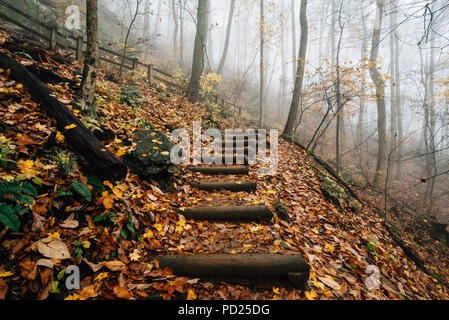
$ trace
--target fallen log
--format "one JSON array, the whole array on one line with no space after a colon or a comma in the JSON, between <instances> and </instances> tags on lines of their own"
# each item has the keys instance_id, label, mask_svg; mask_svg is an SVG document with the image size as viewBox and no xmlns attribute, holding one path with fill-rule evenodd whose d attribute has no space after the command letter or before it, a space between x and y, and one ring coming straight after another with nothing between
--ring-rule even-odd
<instances>
[{"instance_id":1,"label":"fallen log","mask_svg":"<svg viewBox=\"0 0 449 320\"><path fill-rule=\"evenodd\" d=\"M104 146L93 134L72 112L67 106L60 102L52 91L46 85L14 59L5 53L0 51L0 67L6 70L10 68L10 77L16 81L22 83L28 90L33 100L41 105L45 110L49 117L54 120L59 131L63 133L70 149L82 159L87 162L89 167L98 177L105 178L113 178L119 180L123 179L126 175L127 169L121 160L104 147ZM64 129L70 125L71 129Z\"/></svg>"},{"instance_id":2,"label":"fallen log","mask_svg":"<svg viewBox=\"0 0 449 320\"><path fill-rule=\"evenodd\" d=\"M243 191L250 192L255 192L256 190L256 183L252 182L204 182L200 183L192 183L191 186L200 190L208 191L219 190L227 190L237 192Z\"/></svg>"},{"instance_id":3,"label":"fallen log","mask_svg":"<svg viewBox=\"0 0 449 320\"><path fill-rule=\"evenodd\" d=\"M187 208L179 209L179 213L183 215L187 219L214 221L269 221L273 218L273 214L267 206L233 206L229 207L205 207Z\"/></svg>"},{"instance_id":4,"label":"fallen log","mask_svg":"<svg viewBox=\"0 0 449 320\"><path fill-rule=\"evenodd\" d=\"M254 279L269 280L274 279L288 281L295 287L302 290L309 277L310 267L303 258L297 255L261 254L211 254L209 255L180 255L164 256L157 258L159 262L160 267L164 268L166 267L171 268L176 275L198 278L227 280L236 279Z\"/></svg>"},{"instance_id":5,"label":"fallen log","mask_svg":"<svg viewBox=\"0 0 449 320\"><path fill-rule=\"evenodd\" d=\"M237 175L241 174L248 175L249 171L248 167L246 166L235 166L233 167L187 167L187 169L193 172L197 172L202 173L209 175Z\"/></svg>"}]
</instances>

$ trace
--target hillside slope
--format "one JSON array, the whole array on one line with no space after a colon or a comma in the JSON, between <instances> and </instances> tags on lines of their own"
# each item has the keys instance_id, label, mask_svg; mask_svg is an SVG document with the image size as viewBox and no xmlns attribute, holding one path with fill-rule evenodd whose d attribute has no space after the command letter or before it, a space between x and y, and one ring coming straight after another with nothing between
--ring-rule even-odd
<instances>
[{"instance_id":1,"label":"hillside slope","mask_svg":"<svg viewBox=\"0 0 449 320\"><path fill-rule=\"evenodd\" d=\"M21 218L23 233L2 232L0 238L0 299L34 298L45 299L118 299L187 299L445 299L449 297L447 288L418 268L392 239L373 206L353 200L305 151L280 138L278 175L260 177L257 166L252 167L246 179L259 182L256 193L205 192L190 188L190 182L199 180L199 174L191 173L182 165L171 192L164 192L156 180L145 181L130 172L123 181L95 183L83 176L80 166L73 166L74 171L64 174L60 159L47 155L50 148L58 148L60 154L67 150L63 137L39 106L33 102L22 85L11 80L8 70L0 70L0 90L1 146L11 146L6 155L12 164L0 168L0 180L22 179L33 183L38 192L35 202ZM215 120L224 128L245 127L244 119L221 119L218 112L199 104L193 104L161 85L151 89L140 74L125 78L125 86L109 81L111 70L105 67L100 72L97 94L96 118L80 116L93 127L102 128L105 147L120 156L136 148L133 132L151 127L167 134L175 128L191 128L194 120L212 126ZM171 270L161 270L156 259L160 254L183 254L202 253L262 253L301 254L311 266L311 275L304 291L283 287L271 287L184 278L172 275ZM185 220L173 210L180 207L218 205L253 205L266 204L275 213L275 202L280 202L289 210L291 221L287 223L277 217L270 223L210 223ZM35 64L53 71L61 77L78 82L77 70L80 64L62 64L52 53L41 51L41 61L33 61L28 54L14 54L15 58L25 65ZM56 240L67 248L71 258L64 259L43 254L41 239ZM81 290L68 291L64 286L66 267L74 264L81 266ZM60 100L70 106L76 87L63 84L52 84L51 88ZM366 285L370 265L380 269L380 289L369 290ZM141 99L131 99L130 106L123 104L124 87L139 88ZM441 278L447 276L447 263L428 260L428 265ZM82 182L90 188L91 201L74 191L73 182ZM0 33L0 43L3 47L11 40L7 34ZM359 192L361 199L367 198Z\"/></svg>"}]
</instances>

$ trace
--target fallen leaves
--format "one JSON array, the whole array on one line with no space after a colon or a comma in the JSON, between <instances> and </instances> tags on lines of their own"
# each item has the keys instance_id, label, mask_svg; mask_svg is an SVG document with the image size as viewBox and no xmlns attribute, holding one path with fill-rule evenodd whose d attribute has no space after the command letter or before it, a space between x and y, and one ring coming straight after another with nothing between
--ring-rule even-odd
<instances>
[{"instance_id":1,"label":"fallen leaves","mask_svg":"<svg viewBox=\"0 0 449 320\"><path fill-rule=\"evenodd\" d=\"M49 258L60 259L58 260L70 259L71 257L69 250L64 242L56 238L46 238L41 240L37 244L37 248L40 253L46 257Z\"/></svg>"}]
</instances>

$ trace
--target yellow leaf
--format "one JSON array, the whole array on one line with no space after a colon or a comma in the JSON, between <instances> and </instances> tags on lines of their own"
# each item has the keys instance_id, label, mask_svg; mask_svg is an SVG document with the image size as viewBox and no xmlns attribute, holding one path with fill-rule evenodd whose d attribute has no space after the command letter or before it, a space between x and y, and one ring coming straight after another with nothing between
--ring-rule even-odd
<instances>
[{"instance_id":1,"label":"yellow leaf","mask_svg":"<svg viewBox=\"0 0 449 320\"><path fill-rule=\"evenodd\" d=\"M8 277L13 275L13 272L9 271L2 273L0 273L0 278Z\"/></svg>"},{"instance_id":2,"label":"yellow leaf","mask_svg":"<svg viewBox=\"0 0 449 320\"><path fill-rule=\"evenodd\" d=\"M84 241L83 244L82 244L85 249L89 249L91 245L92 244L88 241Z\"/></svg>"},{"instance_id":3,"label":"yellow leaf","mask_svg":"<svg viewBox=\"0 0 449 320\"><path fill-rule=\"evenodd\" d=\"M152 238L154 237L154 233L151 231L147 231L149 232L146 232L143 236L144 239L148 238Z\"/></svg>"},{"instance_id":4,"label":"yellow leaf","mask_svg":"<svg viewBox=\"0 0 449 320\"><path fill-rule=\"evenodd\" d=\"M47 233L48 238L51 238L60 239L60 234L59 232L55 232L53 233Z\"/></svg>"},{"instance_id":5,"label":"yellow leaf","mask_svg":"<svg viewBox=\"0 0 449 320\"><path fill-rule=\"evenodd\" d=\"M67 126L66 125L65 130L70 130L75 128L78 126L76 124L72 124Z\"/></svg>"},{"instance_id":6,"label":"yellow leaf","mask_svg":"<svg viewBox=\"0 0 449 320\"><path fill-rule=\"evenodd\" d=\"M305 295L308 300L316 300L314 299L318 297L318 296L316 292L312 289L311 291L307 291L306 290Z\"/></svg>"},{"instance_id":7,"label":"yellow leaf","mask_svg":"<svg viewBox=\"0 0 449 320\"><path fill-rule=\"evenodd\" d=\"M81 298L79 294L75 293L72 293L74 294L68 296L63 300L81 300Z\"/></svg>"},{"instance_id":8,"label":"yellow leaf","mask_svg":"<svg viewBox=\"0 0 449 320\"><path fill-rule=\"evenodd\" d=\"M189 289L188 293L187 300L195 300L197 299L197 295L195 293L192 289Z\"/></svg>"},{"instance_id":9,"label":"yellow leaf","mask_svg":"<svg viewBox=\"0 0 449 320\"><path fill-rule=\"evenodd\" d=\"M106 180L107 181L103 181L103 184L106 186L110 187L112 190L113 186L112 183L110 181Z\"/></svg>"},{"instance_id":10,"label":"yellow leaf","mask_svg":"<svg viewBox=\"0 0 449 320\"><path fill-rule=\"evenodd\" d=\"M96 278L97 281L100 281L104 279L109 277L108 272L104 272L99 274L98 275Z\"/></svg>"}]
</instances>

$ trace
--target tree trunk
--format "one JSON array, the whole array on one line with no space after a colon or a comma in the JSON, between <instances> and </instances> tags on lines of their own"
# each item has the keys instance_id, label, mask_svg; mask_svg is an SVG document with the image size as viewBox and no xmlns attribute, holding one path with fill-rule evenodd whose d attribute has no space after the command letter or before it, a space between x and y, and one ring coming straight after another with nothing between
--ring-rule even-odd
<instances>
[{"instance_id":1,"label":"tree trunk","mask_svg":"<svg viewBox=\"0 0 449 320\"><path fill-rule=\"evenodd\" d=\"M376 173L373 182L374 186L380 186L385 172L386 166L387 147L386 124L385 88L384 78L377 68L377 64L380 41L381 30L383 14L383 0L377 0L377 6L375 22L372 38L372 44L370 60L370 74L373 82L376 88L376 97L378 121L377 125L378 131L378 151L376 169Z\"/></svg>"},{"instance_id":2,"label":"tree trunk","mask_svg":"<svg viewBox=\"0 0 449 320\"><path fill-rule=\"evenodd\" d=\"M158 2L157 13L155 21L155 24L153 32L151 37L152 39L156 39L158 37L160 26L162 4L163 0L159 0Z\"/></svg>"},{"instance_id":3,"label":"tree trunk","mask_svg":"<svg viewBox=\"0 0 449 320\"><path fill-rule=\"evenodd\" d=\"M179 13L180 19L180 61L180 65L182 69L184 62L183 56L184 58L183 50L184 32L184 0L179 0L180 2L180 15Z\"/></svg>"},{"instance_id":4,"label":"tree trunk","mask_svg":"<svg viewBox=\"0 0 449 320\"><path fill-rule=\"evenodd\" d=\"M281 30L282 43L281 54L282 64L281 71L282 69L281 82L281 90L280 109L277 116L277 119L279 122L283 120L283 117L282 117L286 103L287 88L286 87L287 72L286 49L286 30L285 25L286 21L284 20L284 16L282 13ZM284 0L282 0L281 5L281 10L284 14Z\"/></svg>"},{"instance_id":5,"label":"tree trunk","mask_svg":"<svg viewBox=\"0 0 449 320\"><path fill-rule=\"evenodd\" d=\"M87 10L86 18L87 38L87 47L86 56L84 62L84 68L80 91L79 103L82 110L88 110L90 106L94 103L96 85L97 71L99 63L98 27L98 13L97 0L87 0L86 6Z\"/></svg>"},{"instance_id":6,"label":"tree trunk","mask_svg":"<svg viewBox=\"0 0 449 320\"><path fill-rule=\"evenodd\" d=\"M301 0L300 22L301 28L301 37L299 53L299 61L296 78L292 101L286 125L283 134L288 137L291 137L295 131L298 114L299 104L301 96L306 62L306 56L308 41L308 35L307 6L307 0Z\"/></svg>"},{"instance_id":7,"label":"tree trunk","mask_svg":"<svg viewBox=\"0 0 449 320\"><path fill-rule=\"evenodd\" d=\"M259 127L264 129L264 73L264 41L265 24L264 9L264 0L260 0L260 79L259 112Z\"/></svg>"},{"instance_id":8,"label":"tree trunk","mask_svg":"<svg viewBox=\"0 0 449 320\"><path fill-rule=\"evenodd\" d=\"M296 45L296 18L295 13L296 9L295 8L295 0L291 0L291 11L292 31L292 45L293 61L292 66L293 76L293 80L292 78L293 83L296 83L297 69Z\"/></svg>"},{"instance_id":9,"label":"tree trunk","mask_svg":"<svg viewBox=\"0 0 449 320\"><path fill-rule=\"evenodd\" d=\"M344 29L341 23L341 15L343 4L343 0L342 0L339 12L338 21L339 21L340 33L337 49L336 58L336 97L337 113L336 136L336 168L337 174L340 174L341 166L341 160L340 151L344 144L343 138L344 134L342 128L344 125L344 106L342 103L341 91L340 70L340 59L341 43Z\"/></svg>"},{"instance_id":10,"label":"tree trunk","mask_svg":"<svg viewBox=\"0 0 449 320\"><path fill-rule=\"evenodd\" d=\"M197 102L199 97L200 84L200 80L203 72L204 66L204 57L206 41L207 31L207 19L209 8L209 0L198 0L197 24L193 56L191 78L187 90L187 94L192 102Z\"/></svg>"},{"instance_id":11,"label":"tree trunk","mask_svg":"<svg viewBox=\"0 0 449 320\"><path fill-rule=\"evenodd\" d=\"M178 32L179 26L177 13L176 11L175 0L171 0L172 11L172 15L174 24L173 43L173 52L175 59L177 55L177 42Z\"/></svg>"},{"instance_id":12,"label":"tree trunk","mask_svg":"<svg viewBox=\"0 0 449 320\"><path fill-rule=\"evenodd\" d=\"M224 47L222 55L217 72L218 74L222 74L224 66L226 61L229 45L231 32L233 16L235 3L235 0L231 0L230 9L228 18L226 35Z\"/></svg>"},{"instance_id":13,"label":"tree trunk","mask_svg":"<svg viewBox=\"0 0 449 320\"><path fill-rule=\"evenodd\" d=\"M144 19L143 34L144 48L143 61L144 63L148 63L149 56L150 50L150 32L149 28L150 20L150 0L145 0Z\"/></svg>"},{"instance_id":14,"label":"tree trunk","mask_svg":"<svg viewBox=\"0 0 449 320\"><path fill-rule=\"evenodd\" d=\"M432 31L431 37L430 44L429 71L429 97L428 101L429 113L429 121L428 125L429 135L429 154L426 156L430 158L428 162L430 166L428 170L429 172L429 177L433 177L437 175L436 154L436 146L435 142L436 130L436 124L435 101L435 58L434 59L435 51L435 35ZM435 178L430 178L427 185L426 192L426 199L429 204L429 209L430 211L432 206L433 200L433 194L435 183Z\"/></svg>"},{"instance_id":15,"label":"tree trunk","mask_svg":"<svg viewBox=\"0 0 449 320\"><path fill-rule=\"evenodd\" d=\"M28 71L19 63L5 53L0 51L0 67L5 70L10 69L12 78L16 81L22 83L28 90L34 102L40 103L47 113L50 118L54 120L59 131L63 133L69 147L83 160L87 162L89 167L95 175L101 178L111 178L121 180L126 176L127 170L121 160L111 153L73 113L62 103L56 98L53 92L42 82L38 78ZM66 129L66 126L76 125L71 129Z\"/></svg>"},{"instance_id":16,"label":"tree trunk","mask_svg":"<svg viewBox=\"0 0 449 320\"><path fill-rule=\"evenodd\" d=\"M390 147L396 149L397 147L397 101L395 87L393 84L396 80L394 76L395 72L395 50L396 52L394 37L395 39L394 32L390 32L390 74L391 78L390 83ZM392 11L390 14L390 29L394 30L395 25L394 18L395 12L396 7L394 2L392 2Z\"/></svg>"},{"instance_id":17,"label":"tree trunk","mask_svg":"<svg viewBox=\"0 0 449 320\"><path fill-rule=\"evenodd\" d=\"M399 162L402 156L403 152L403 146L404 134L403 130L401 104L402 98L401 100L400 79L400 56L399 51L400 49L398 37L397 35L395 38L395 79L396 81L395 90L397 114L398 143L397 158L398 164L396 168L396 172L395 174L398 179L401 175L401 166ZM395 20L395 26L397 23L397 14L394 18Z\"/></svg>"},{"instance_id":18,"label":"tree trunk","mask_svg":"<svg viewBox=\"0 0 449 320\"><path fill-rule=\"evenodd\" d=\"M357 127L356 144L360 151L361 144L364 139L364 131L365 133L364 127L365 107L364 96L363 98L364 89L366 82L365 74L365 70L366 69L362 68L361 73L361 84L359 100L359 114ZM361 61L360 59L362 65L365 64L365 60L367 53L368 42L367 40L368 32L366 26L366 19L361 9L361 19L363 30L362 38ZM360 157L362 156L360 153ZM361 165L361 160L360 163Z\"/></svg>"},{"instance_id":19,"label":"tree trunk","mask_svg":"<svg viewBox=\"0 0 449 320\"><path fill-rule=\"evenodd\" d=\"M136 3L136 10L130 24L126 35L123 49L122 54L122 60L120 66L119 72L119 76L122 74L125 62L125 58L127 54L127 50L129 37L131 32L131 30L137 18L139 11L139 7L142 1L143 0L137 0Z\"/></svg>"}]
</instances>

